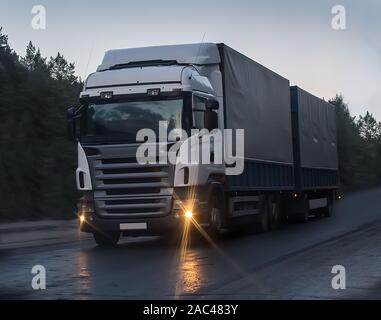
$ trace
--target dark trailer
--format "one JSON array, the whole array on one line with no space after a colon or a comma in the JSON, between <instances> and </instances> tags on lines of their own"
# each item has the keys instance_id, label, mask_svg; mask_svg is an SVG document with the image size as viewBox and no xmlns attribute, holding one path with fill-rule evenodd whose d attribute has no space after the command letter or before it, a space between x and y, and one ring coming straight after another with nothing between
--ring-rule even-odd
<instances>
[{"instance_id":1,"label":"dark trailer","mask_svg":"<svg viewBox=\"0 0 381 320\"><path fill-rule=\"evenodd\" d=\"M291 89L291 98L292 118L295 172L296 190L338 189L338 166L335 107L329 103L315 96L294 85Z\"/></svg>"},{"instance_id":2,"label":"dark trailer","mask_svg":"<svg viewBox=\"0 0 381 320\"><path fill-rule=\"evenodd\" d=\"M295 191L301 193L308 198L309 210L320 208L324 205L328 208L324 213L329 216L331 212L331 207L336 195L336 191L339 185L338 170L337 138L336 131L336 113L335 106L319 98L296 86L290 87L291 97L292 123L293 139L294 163Z\"/></svg>"},{"instance_id":3,"label":"dark trailer","mask_svg":"<svg viewBox=\"0 0 381 320\"><path fill-rule=\"evenodd\" d=\"M244 172L239 175L227 176L226 190L230 195L230 210L233 216L241 216L241 210L260 213L262 206L279 208L289 220L307 221L310 213L330 215L338 183L338 169L335 106L297 87L290 87L289 80L285 78L224 44L218 44L222 81L224 129L245 129L245 137Z\"/></svg>"}]
</instances>

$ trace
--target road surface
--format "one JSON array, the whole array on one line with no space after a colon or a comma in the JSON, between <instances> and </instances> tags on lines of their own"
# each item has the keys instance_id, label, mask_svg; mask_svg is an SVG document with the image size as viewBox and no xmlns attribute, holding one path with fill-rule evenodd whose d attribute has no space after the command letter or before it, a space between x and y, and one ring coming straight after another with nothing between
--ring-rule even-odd
<instances>
[{"instance_id":1,"label":"road surface","mask_svg":"<svg viewBox=\"0 0 381 320\"><path fill-rule=\"evenodd\" d=\"M284 225L279 231L263 234L229 234L215 245L196 243L185 251L175 246L169 246L156 238L125 238L115 249L98 249L90 236L78 232L76 222L61 222L53 227L47 225L35 230L19 227L12 231L1 229L0 258L0 299L19 299L304 299L381 298L381 188L351 195L336 204L333 217L326 219L313 219L308 224ZM346 290L334 290L331 285L333 265L343 265L346 270ZM34 265L43 265L46 270L46 289L35 291L31 285L33 275L31 271Z\"/></svg>"}]
</instances>

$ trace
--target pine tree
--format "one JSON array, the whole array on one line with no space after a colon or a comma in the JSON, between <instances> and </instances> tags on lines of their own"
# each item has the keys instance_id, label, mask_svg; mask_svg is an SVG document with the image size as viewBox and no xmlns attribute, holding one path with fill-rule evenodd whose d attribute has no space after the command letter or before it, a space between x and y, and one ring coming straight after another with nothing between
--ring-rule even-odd
<instances>
[{"instance_id":1,"label":"pine tree","mask_svg":"<svg viewBox=\"0 0 381 320\"><path fill-rule=\"evenodd\" d=\"M26 53L25 57L21 59L21 61L25 67L29 70L33 70L34 66L34 60L36 52L36 49L32 42L30 41L26 49Z\"/></svg>"},{"instance_id":2,"label":"pine tree","mask_svg":"<svg viewBox=\"0 0 381 320\"><path fill-rule=\"evenodd\" d=\"M2 31L3 27L0 27L0 49L2 53L11 53L11 50L8 43L8 36L3 34Z\"/></svg>"},{"instance_id":3,"label":"pine tree","mask_svg":"<svg viewBox=\"0 0 381 320\"><path fill-rule=\"evenodd\" d=\"M21 63L30 71L38 70L44 72L48 72L49 70L48 66L46 62L46 58L42 57L39 47L36 51L36 48L31 41L30 41L26 49L26 53L25 57L21 58Z\"/></svg>"},{"instance_id":4,"label":"pine tree","mask_svg":"<svg viewBox=\"0 0 381 320\"><path fill-rule=\"evenodd\" d=\"M67 81L71 84L75 84L78 80L78 79L75 75L75 67L74 63L68 63L64 57L59 52L55 58L51 57L48 66L49 64L49 69L53 78L53 79L61 81Z\"/></svg>"},{"instance_id":5,"label":"pine tree","mask_svg":"<svg viewBox=\"0 0 381 320\"><path fill-rule=\"evenodd\" d=\"M357 120L357 125L361 136L365 139L370 142L378 140L381 136L381 122L377 122L373 115L367 111L364 117L360 115L358 122Z\"/></svg>"}]
</instances>

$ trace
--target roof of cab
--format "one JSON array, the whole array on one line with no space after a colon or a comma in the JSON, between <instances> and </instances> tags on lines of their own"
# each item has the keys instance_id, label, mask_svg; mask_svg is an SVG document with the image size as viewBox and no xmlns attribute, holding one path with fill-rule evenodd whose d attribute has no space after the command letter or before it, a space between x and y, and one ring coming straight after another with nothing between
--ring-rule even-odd
<instances>
[{"instance_id":1,"label":"roof of cab","mask_svg":"<svg viewBox=\"0 0 381 320\"><path fill-rule=\"evenodd\" d=\"M221 62L218 46L213 43L197 43L195 44L171 45L146 47L126 49L121 49L111 50L106 52L101 65L98 67L97 71L104 71L119 65L125 65L129 63L143 62L160 60L165 61L175 61L179 64L187 64L202 65L217 64Z\"/></svg>"},{"instance_id":2,"label":"roof of cab","mask_svg":"<svg viewBox=\"0 0 381 320\"><path fill-rule=\"evenodd\" d=\"M147 83L178 82L180 83L182 79L182 73L185 66L170 66L165 68L165 73L163 73L163 68L161 67L130 68L114 70L108 70L101 72L92 73L87 79L85 85L86 89L121 86L136 85Z\"/></svg>"}]
</instances>

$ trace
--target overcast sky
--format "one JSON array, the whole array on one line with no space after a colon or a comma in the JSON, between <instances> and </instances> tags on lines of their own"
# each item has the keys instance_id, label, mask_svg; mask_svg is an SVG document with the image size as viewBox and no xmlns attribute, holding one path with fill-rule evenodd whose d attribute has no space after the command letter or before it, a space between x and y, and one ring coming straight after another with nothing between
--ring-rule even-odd
<instances>
[{"instance_id":1,"label":"overcast sky","mask_svg":"<svg viewBox=\"0 0 381 320\"><path fill-rule=\"evenodd\" d=\"M369 110L381 121L381 0L375 0L286 0L236 0L232 1L204 0L181 1L121 0L94 1L86 0L45 1L29 0L0 0L0 25L8 36L10 44L19 54L24 55L26 46L30 39L41 49L43 55L50 56L60 52L70 61L76 62L78 76L84 77L95 70L107 49L156 45L201 42L205 33L205 42L223 42L289 79L294 84L327 99L341 92L355 115ZM339 4L346 8L346 30L335 30L331 27L332 7ZM33 5L44 5L46 9L46 30L34 30L31 25Z\"/></svg>"}]
</instances>

